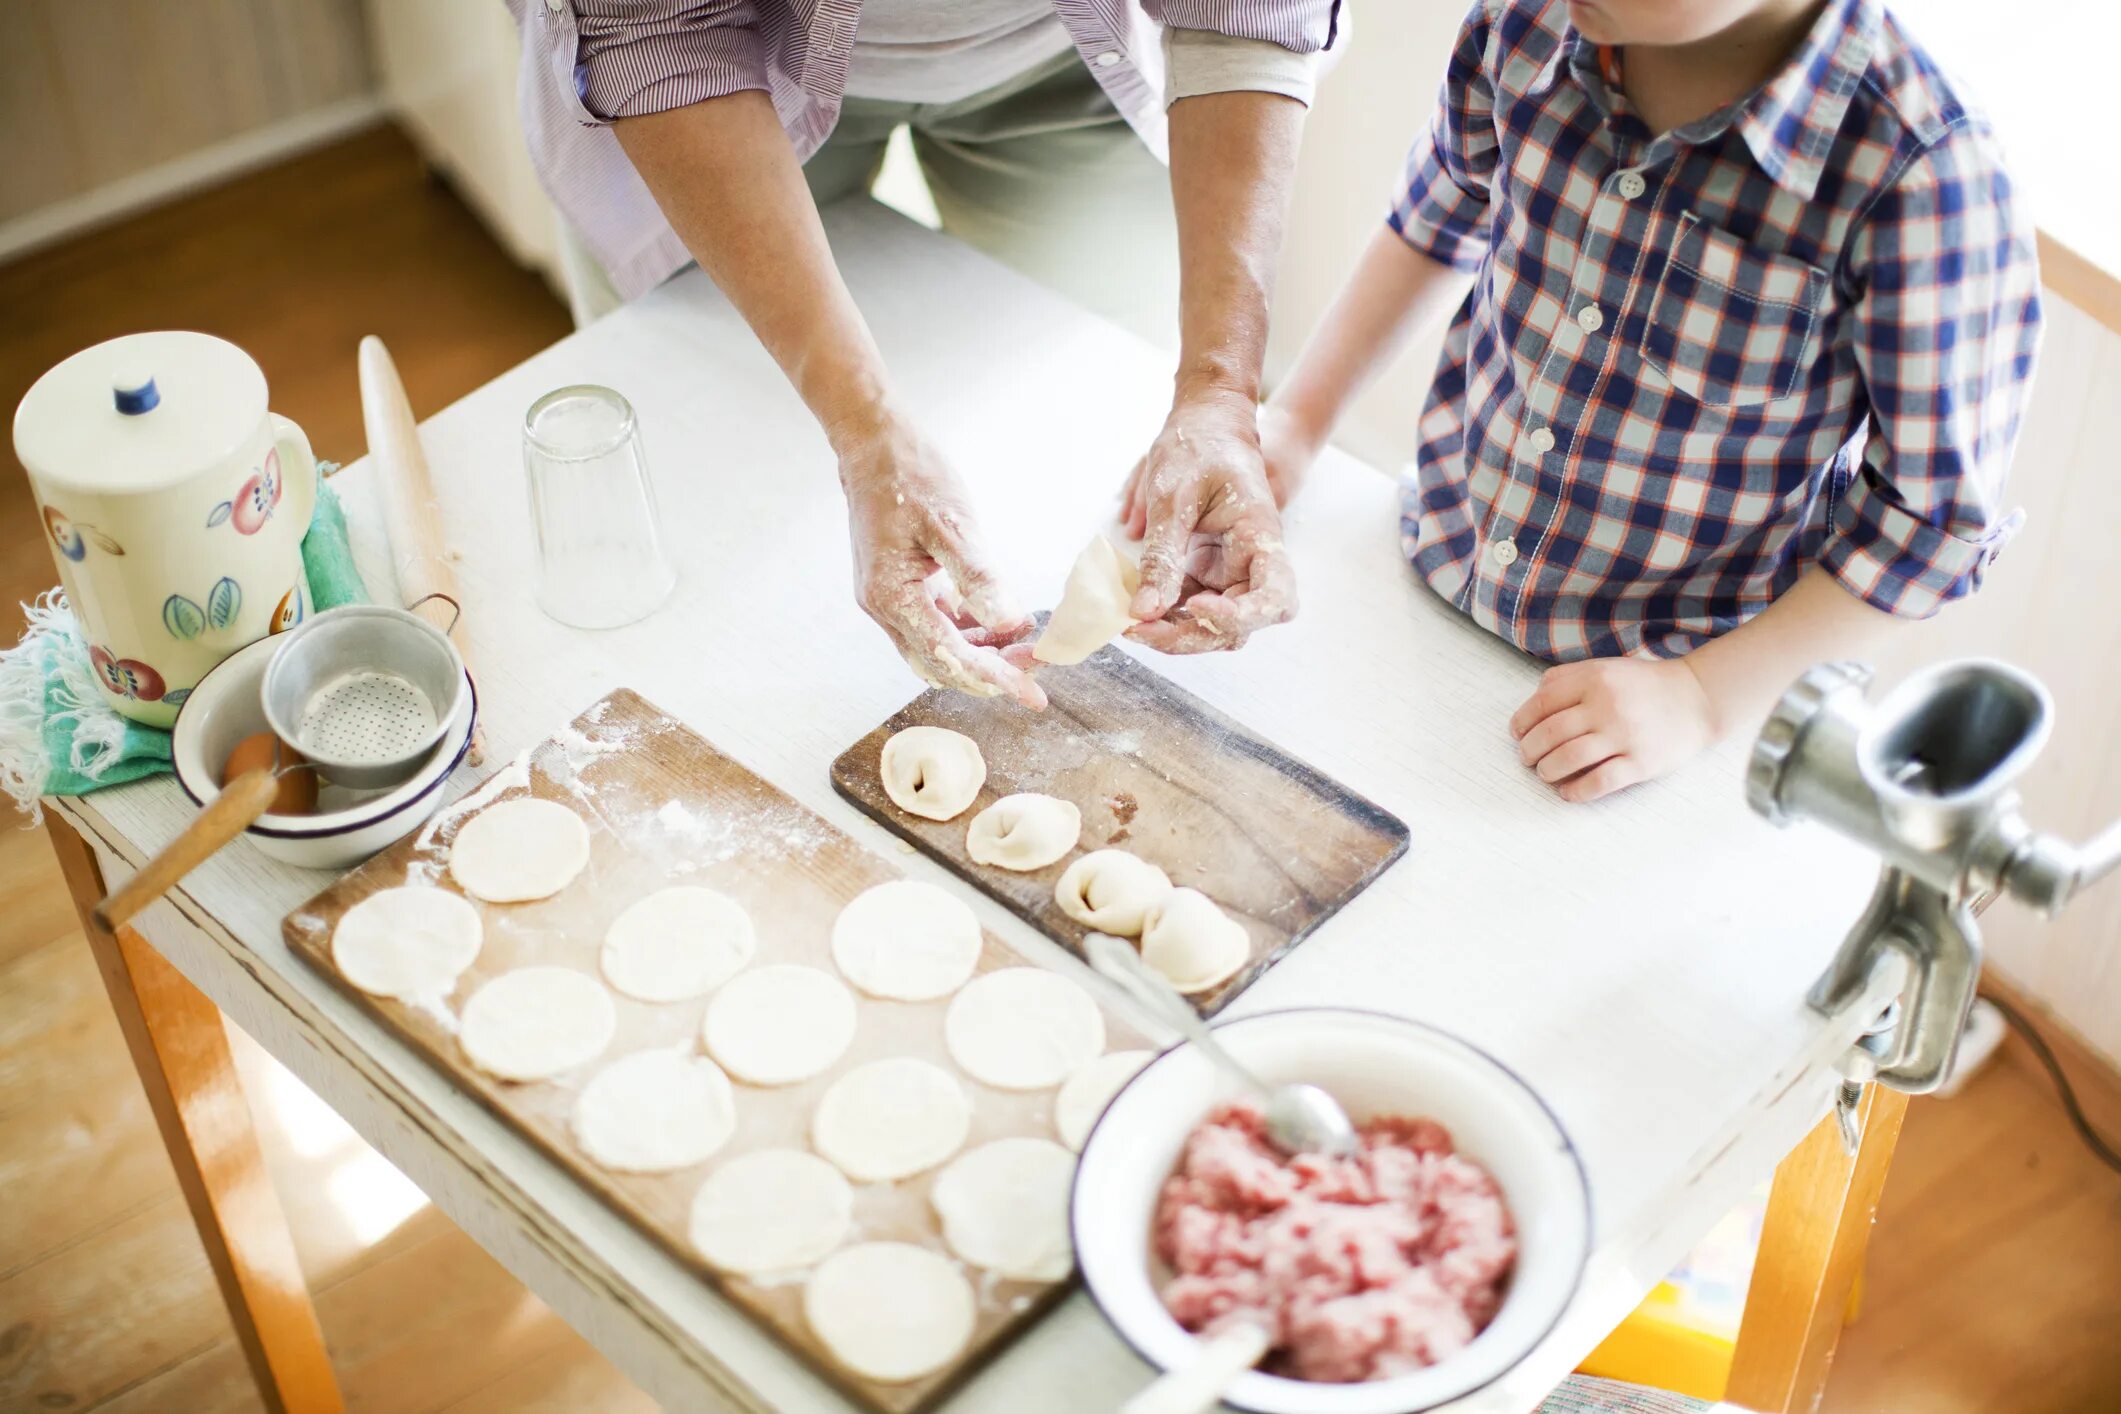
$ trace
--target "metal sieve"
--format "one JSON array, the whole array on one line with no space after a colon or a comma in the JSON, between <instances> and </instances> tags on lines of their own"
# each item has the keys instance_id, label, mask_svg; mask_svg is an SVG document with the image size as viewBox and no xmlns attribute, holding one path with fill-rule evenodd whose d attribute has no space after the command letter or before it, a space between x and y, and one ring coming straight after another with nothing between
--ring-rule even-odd
<instances>
[{"instance_id":1,"label":"metal sieve","mask_svg":"<svg viewBox=\"0 0 2121 1414\"><path fill-rule=\"evenodd\" d=\"M407 779L429 755L457 710L466 683L462 659L446 632L409 610L355 604L321 613L288 634L266 671L262 691L264 712L275 735L305 756L325 778L355 789L385 789Z\"/></svg>"}]
</instances>

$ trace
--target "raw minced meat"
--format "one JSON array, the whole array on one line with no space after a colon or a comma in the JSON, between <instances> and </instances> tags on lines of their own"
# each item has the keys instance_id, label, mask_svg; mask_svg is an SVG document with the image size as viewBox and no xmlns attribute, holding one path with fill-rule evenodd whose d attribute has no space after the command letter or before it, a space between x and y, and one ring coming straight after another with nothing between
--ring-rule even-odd
<instances>
[{"instance_id":1,"label":"raw minced meat","mask_svg":"<svg viewBox=\"0 0 2121 1414\"><path fill-rule=\"evenodd\" d=\"M1385 1116L1359 1126L1360 1148L1350 1157L1283 1156L1266 1141L1260 1109L1244 1102L1217 1109L1187 1140L1178 1168L1160 1194L1153 1235L1157 1254L1177 1273L1162 1291L1167 1308L1187 1331L1211 1335L1236 1323L1258 1324L1272 1337L1265 1370L1312 1381L1349 1382L1388 1378L1437 1363L1467 1345L1498 1311L1517 1251L1514 1226L1496 1181L1480 1164L1456 1154L1448 1130L1429 1120Z\"/></svg>"}]
</instances>

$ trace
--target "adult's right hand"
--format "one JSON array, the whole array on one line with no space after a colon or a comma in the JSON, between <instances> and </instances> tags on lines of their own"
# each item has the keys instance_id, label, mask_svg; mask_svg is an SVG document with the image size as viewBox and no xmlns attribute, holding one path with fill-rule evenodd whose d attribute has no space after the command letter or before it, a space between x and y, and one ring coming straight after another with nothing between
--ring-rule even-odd
<instances>
[{"instance_id":1,"label":"adult's right hand","mask_svg":"<svg viewBox=\"0 0 2121 1414\"><path fill-rule=\"evenodd\" d=\"M1029 674L1031 619L1015 606L986 557L962 484L937 451L909 424L893 417L858 436L841 441L840 474L848 503L857 599L866 613L884 630L916 673L932 685L984 696L1007 695L1034 711L1046 706L1046 696Z\"/></svg>"}]
</instances>

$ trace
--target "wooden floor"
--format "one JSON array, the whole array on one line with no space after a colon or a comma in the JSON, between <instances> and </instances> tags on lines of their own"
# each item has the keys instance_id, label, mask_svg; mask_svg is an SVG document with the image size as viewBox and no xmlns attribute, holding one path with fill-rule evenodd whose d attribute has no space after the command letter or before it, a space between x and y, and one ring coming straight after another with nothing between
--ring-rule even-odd
<instances>
[{"instance_id":1,"label":"wooden floor","mask_svg":"<svg viewBox=\"0 0 2121 1414\"><path fill-rule=\"evenodd\" d=\"M538 280L514 268L449 193L425 180L404 141L384 129L0 270L0 411L10 410L39 371L81 346L129 329L189 326L223 334L257 355L272 384L274 406L306 427L320 455L346 460L362 452L354 371L357 336L375 331L392 346L418 412L428 414L566 332L564 313ZM245 1411L259 1407L42 833L0 828L0 1398L0 1410ZM2121 1178L2089 1160L2016 1043L1957 1100L1916 1102L1883 1205L1863 1318L1846 1338L1826 1407L1833 1414L2108 1414L2121 1407ZM342 1386L353 1408L384 1411L645 1410L649 1402L456 1229L285 1071L239 1035L236 1050ZM20 600L52 583L53 571L12 456L0 474L0 593ZM2121 1081L2093 1072L2082 1077L2109 1132L2121 1125Z\"/></svg>"}]
</instances>

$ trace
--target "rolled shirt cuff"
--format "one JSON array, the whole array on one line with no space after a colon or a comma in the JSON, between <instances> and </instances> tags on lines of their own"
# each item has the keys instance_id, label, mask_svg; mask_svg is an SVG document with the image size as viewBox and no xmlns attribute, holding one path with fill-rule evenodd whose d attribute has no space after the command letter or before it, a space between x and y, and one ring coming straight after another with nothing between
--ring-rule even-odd
<instances>
[{"instance_id":1,"label":"rolled shirt cuff","mask_svg":"<svg viewBox=\"0 0 2121 1414\"><path fill-rule=\"evenodd\" d=\"M1229 36L1215 31L1165 26L1162 35L1166 74L1165 107L1181 99L1223 92L1267 92L1289 97L1310 106L1316 89L1316 55L1296 53L1271 41Z\"/></svg>"}]
</instances>

